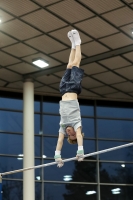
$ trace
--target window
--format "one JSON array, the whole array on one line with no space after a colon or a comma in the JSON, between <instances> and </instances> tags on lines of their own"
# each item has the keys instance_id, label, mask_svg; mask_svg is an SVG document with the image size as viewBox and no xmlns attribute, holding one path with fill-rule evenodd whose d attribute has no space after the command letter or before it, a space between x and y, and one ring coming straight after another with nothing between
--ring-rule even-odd
<instances>
[{"instance_id":1,"label":"window","mask_svg":"<svg viewBox=\"0 0 133 200\"><path fill-rule=\"evenodd\" d=\"M60 117L58 116L48 115L44 115L43 118L43 130L44 134L50 135L54 135L58 136L59 132L59 127Z\"/></svg>"},{"instance_id":2,"label":"window","mask_svg":"<svg viewBox=\"0 0 133 200\"><path fill-rule=\"evenodd\" d=\"M133 140L133 123L132 121L116 120L105 120L99 119L97 120L98 130L98 137L101 138L110 138L126 140Z\"/></svg>"},{"instance_id":3,"label":"window","mask_svg":"<svg viewBox=\"0 0 133 200\"><path fill-rule=\"evenodd\" d=\"M95 137L94 126L94 119L86 118L82 118L82 122L83 130L82 130L84 134L84 137L94 138Z\"/></svg>"},{"instance_id":4,"label":"window","mask_svg":"<svg viewBox=\"0 0 133 200\"><path fill-rule=\"evenodd\" d=\"M0 133L0 153L3 154L11 154L15 155L22 154L23 150L22 151L23 146L22 144L23 140L22 135L8 134L4 133Z\"/></svg>"},{"instance_id":5,"label":"window","mask_svg":"<svg viewBox=\"0 0 133 200\"><path fill-rule=\"evenodd\" d=\"M54 113L59 114L59 101L58 103L48 102L44 102L43 105L43 112L48 113ZM51 96L51 98L52 98L52 97Z\"/></svg>"},{"instance_id":6,"label":"window","mask_svg":"<svg viewBox=\"0 0 133 200\"><path fill-rule=\"evenodd\" d=\"M101 194L101 198L102 200L111 199L120 200L118 199L123 200L131 200L133 195L133 187L129 186L123 187L125 186L113 185L108 186L106 185L101 185L100 188Z\"/></svg>"},{"instance_id":7,"label":"window","mask_svg":"<svg viewBox=\"0 0 133 200\"><path fill-rule=\"evenodd\" d=\"M101 106L103 107L97 107L97 116L100 117L106 117L121 118L132 118L133 120L133 108L123 108L125 107L121 108L116 107L110 106L112 107L107 107Z\"/></svg>"},{"instance_id":8,"label":"window","mask_svg":"<svg viewBox=\"0 0 133 200\"><path fill-rule=\"evenodd\" d=\"M3 131L17 132L21 132L22 134L23 128L23 117L22 113L18 112L16 112L4 111L0 110L0 130Z\"/></svg>"},{"instance_id":9,"label":"window","mask_svg":"<svg viewBox=\"0 0 133 200\"><path fill-rule=\"evenodd\" d=\"M95 185L85 184L72 184L68 183L64 184L53 183L45 183L44 186L44 191L45 199L50 199L67 200L67 199L71 200L75 199L78 200L85 199L94 200L98 199L96 197L97 192L96 187Z\"/></svg>"},{"instance_id":10,"label":"window","mask_svg":"<svg viewBox=\"0 0 133 200\"><path fill-rule=\"evenodd\" d=\"M133 146L129 146L131 147L121 148L117 150L112 151L104 153L99 155L99 158L102 160L107 160L122 161L131 161L133 157ZM100 141L98 142L99 148L99 150L102 150L115 147L126 144L128 144L127 142L123 142L111 141Z\"/></svg>"},{"instance_id":11,"label":"window","mask_svg":"<svg viewBox=\"0 0 133 200\"><path fill-rule=\"evenodd\" d=\"M42 167L35 169L35 198L38 200L44 199L72 200L74 199L79 200L84 199L94 200L98 199L98 184L97 186L98 174L100 177L100 191L102 200L112 199L119 200L131 200L133 195L133 146L130 146L93 156L86 157L82 163L75 160L69 162L65 162L64 166L59 169L56 164L48 167ZM126 144L131 143L133 139L133 105L131 102L125 103L127 102L96 101L79 99L79 103L81 112L83 131L85 135L83 140L84 154L90 154L94 152L111 148ZM4 172L23 168L23 103L22 94L5 92L5 97L0 97L0 171ZM34 117L34 126L35 166L46 163L55 162L54 158L58 137L60 119L59 110L59 104L60 98L35 95L34 108L35 112ZM13 199L18 200L22 200L23 184L22 185L23 173L17 173L3 177L3 180L3 200L8 200ZM70 145L67 141L67 136L66 134L61 152L62 159L75 158L78 149L78 145ZM95 116L94 114L94 110L96 110ZM42 189L44 183L44 191ZM4 178L9 178L6 181Z\"/></svg>"},{"instance_id":12,"label":"window","mask_svg":"<svg viewBox=\"0 0 133 200\"><path fill-rule=\"evenodd\" d=\"M99 165L100 167L100 182L103 183L119 183L123 184L124 183L129 184L133 184L133 171L132 164L127 163L123 162L119 163L106 163L102 162L101 164L101 161Z\"/></svg>"},{"instance_id":13,"label":"window","mask_svg":"<svg viewBox=\"0 0 133 200\"><path fill-rule=\"evenodd\" d=\"M44 171L44 180L62 181L67 182L96 182L96 162L82 161L84 162L72 161L70 162L65 162L63 167L62 168L58 168L57 165L50 166L45 168ZM44 163L49 163L55 161L53 160L45 160ZM58 177L57 175L58 173Z\"/></svg>"},{"instance_id":14,"label":"window","mask_svg":"<svg viewBox=\"0 0 133 200\"><path fill-rule=\"evenodd\" d=\"M0 97L0 108L10 109L15 110L13 109L18 110L23 110L23 100L21 99L16 99L8 98Z\"/></svg>"}]
</instances>

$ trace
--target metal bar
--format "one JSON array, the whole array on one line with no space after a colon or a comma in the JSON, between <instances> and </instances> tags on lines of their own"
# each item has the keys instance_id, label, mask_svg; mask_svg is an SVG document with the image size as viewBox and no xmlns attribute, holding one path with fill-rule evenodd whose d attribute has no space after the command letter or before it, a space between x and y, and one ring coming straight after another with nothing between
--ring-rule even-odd
<instances>
[{"instance_id":1,"label":"metal bar","mask_svg":"<svg viewBox=\"0 0 133 200\"><path fill-rule=\"evenodd\" d=\"M0 200L2 200L2 177L0 173Z\"/></svg>"},{"instance_id":2,"label":"metal bar","mask_svg":"<svg viewBox=\"0 0 133 200\"><path fill-rule=\"evenodd\" d=\"M43 167L52 166L50 165L55 165L58 163L54 162L49 163L40 165L27 168L17 170L1 173L0 175L3 176L15 173L17 173L25 171L39 168ZM114 147L99 151L90 153L83 156L85 157L83 158L96 155L104 153L115 150L131 146L133 146L133 142L131 143L129 143L127 144ZM73 160L77 160L77 158L75 157L71 157L73 158L69 158L62 161L66 162L73 161Z\"/></svg>"}]
</instances>

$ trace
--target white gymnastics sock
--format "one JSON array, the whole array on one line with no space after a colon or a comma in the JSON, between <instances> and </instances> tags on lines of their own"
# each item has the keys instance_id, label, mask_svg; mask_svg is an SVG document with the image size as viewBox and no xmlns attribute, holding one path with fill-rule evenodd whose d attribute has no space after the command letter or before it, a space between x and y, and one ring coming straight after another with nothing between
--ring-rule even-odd
<instances>
[{"instance_id":1,"label":"white gymnastics sock","mask_svg":"<svg viewBox=\"0 0 133 200\"><path fill-rule=\"evenodd\" d=\"M72 30L71 33L72 31L72 35L74 39L74 41L76 46L81 44L81 41L80 36L77 30Z\"/></svg>"},{"instance_id":2,"label":"white gymnastics sock","mask_svg":"<svg viewBox=\"0 0 133 200\"><path fill-rule=\"evenodd\" d=\"M72 44L72 49L75 49L76 48L75 45L74 39L72 34L70 30L67 35L70 40Z\"/></svg>"}]
</instances>

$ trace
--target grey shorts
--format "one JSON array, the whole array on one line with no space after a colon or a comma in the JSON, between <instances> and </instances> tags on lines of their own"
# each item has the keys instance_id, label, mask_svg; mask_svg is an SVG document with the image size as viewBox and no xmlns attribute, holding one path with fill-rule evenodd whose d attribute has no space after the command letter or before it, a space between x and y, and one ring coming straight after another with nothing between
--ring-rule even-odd
<instances>
[{"instance_id":1,"label":"grey shorts","mask_svg":"<svg viewBox=\"0 0 133 200\"><path fill-rule=\"evenodd\" d=\"M73 127L75 131L76 131L78 127L82 126L81 119L81 115L78 101L76 100L70 100L68 101L60 101L60 108L59 112L61 117L60 122L60 127L59 132L65 134L66 134L66 128L69 126Z\"/></svg>"}]
</instances>

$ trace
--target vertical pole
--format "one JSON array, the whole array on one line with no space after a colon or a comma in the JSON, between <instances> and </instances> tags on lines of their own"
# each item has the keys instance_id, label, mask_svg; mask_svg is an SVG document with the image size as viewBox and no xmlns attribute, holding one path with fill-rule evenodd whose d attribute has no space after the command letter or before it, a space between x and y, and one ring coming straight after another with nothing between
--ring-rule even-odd
<instances>
[{"instance_id":1,"label":"vertical pole","mask_svg":"<svg viewBox=\"0 0 133 200\"><path fill-rule=\"evenodd\" d=\"M2 200L2 177L0 173L0 200Z\"/></svg>"},{"instance_id":2,"label":"vertical pole","mask_svg":"<svg viewBox=\"0 0 133 200\"><path fill-rule=\"evenodd\" d=\"M41 138L41 153L42 159L41 160L41 164L44 164L44 161L43 156L44 152L43 137L43 133L44 135L43 130L43 96L41 96L40 113L41 113L40 120L40 131L42 135ZM42 180L41 185L41 200L44 200L44 180L43 182L44 178L44 169L42 166L41 171L41 182Z\"/></svg>"},{"instance_id":3,"label":"vertical pole","mask_svg":"<svg viewBox=\"0 0 133 200\"><path fill-rule=\"evenodd\" d=\"M23 167L26 168L32 166L34 166L34 84L31 79L27 79L24 81L23 88L23 152L24 156L23 163ZM29 171L24 171L23 176L23 200L35 200L35 185L34 170L27 170Z\"/></svg>"},{"instance_id":4,"label":"vertical pole","mask_svg":"<svg viewBox=\"0 0 133 200\"><path fill-rule=\"evenodd\" d=\"M97 154L96 158L97 156L97 164L96 168L97 172L97 200L101 200L100 189L100 176L99 161L99 155ZM97 118L96 108L97 104L96 106L96 102L95 100L94 111L94 117L95 123L94 121L95 127L95 132L96 136L95 134L96 138L96 150L97 152L99 148L98 147L98 137L97 124L97 120L96 116Z\"/></svg>"}]
</instances>

